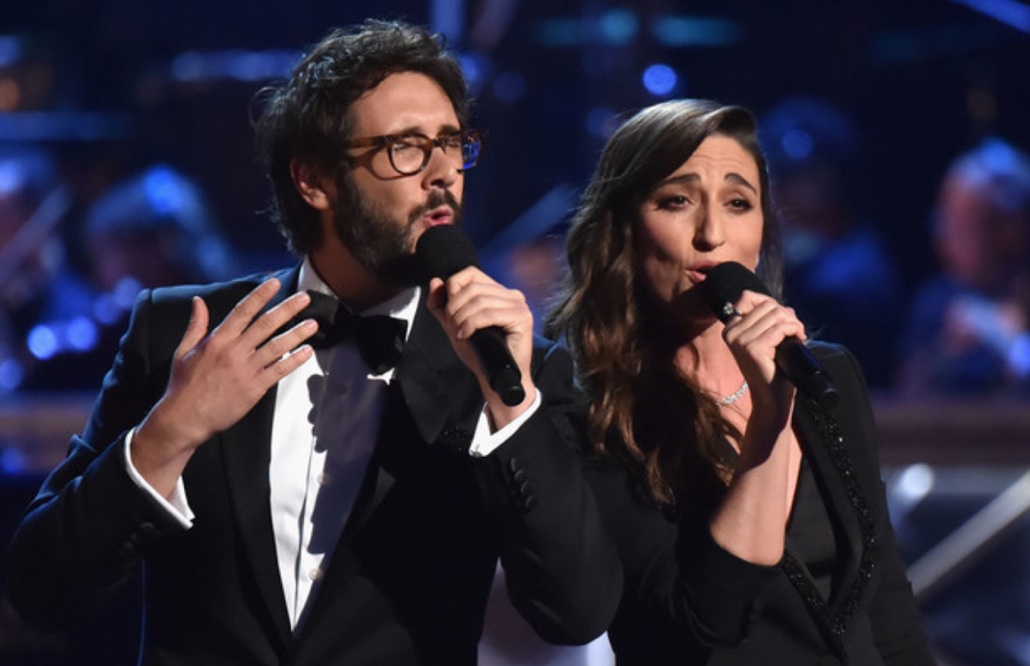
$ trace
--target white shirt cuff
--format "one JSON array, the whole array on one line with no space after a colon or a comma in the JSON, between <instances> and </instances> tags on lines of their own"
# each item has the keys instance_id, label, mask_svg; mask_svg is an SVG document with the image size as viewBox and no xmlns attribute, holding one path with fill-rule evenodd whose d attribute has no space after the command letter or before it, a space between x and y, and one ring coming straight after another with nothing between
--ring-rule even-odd
<instances>
[{"instance_id":1,"label":"white shirt cuff","mask_svg":"<svg viewBox=\"0 0 1030 666\"><path fill-rule=\"evenodd\" d=\"M537 410L542 402L542 393L537 387L534 400L528 408L514 420L500 429L496 432L491 433L485 405L480 415L474 435L468 453L474 457L483 457L490 454L509 439Z\"/></svg>"},{"instance_id":2,"label":"white shirt cuff","mask_svg":"<svg viewBox=\"0 0 1030 666\"><path fill-rule=\"evenodd\" d=\"M167 515L177 522L185 529L189 529L192 525L194 514L188 505L183 482L181 476L177 481L176 486L170 498L166 499L153 489L136 469L132 463L130 449L132 438L136 432L134 428L127 433L125 440L124 455L126 467L131 478L136 485L147 493L159 506L163 508Z\"/></svg>"}]
</instances>

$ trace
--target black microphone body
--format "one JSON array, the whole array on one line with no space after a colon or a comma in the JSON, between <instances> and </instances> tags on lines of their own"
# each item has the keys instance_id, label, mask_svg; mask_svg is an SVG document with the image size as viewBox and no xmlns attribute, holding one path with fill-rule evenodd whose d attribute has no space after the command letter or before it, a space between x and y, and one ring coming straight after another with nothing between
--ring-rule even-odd
<instances>
[{"instance_id":1,"label":"black microphone body","mask_svg":"<svg viewBox=\"0 0 1030 666\"><path fill-rule=\"evenodd\" d=\"M513 406L521 404L525 398L521 372L507 345L505 331L497 326L476 330L468 339L486 374L490 385L506 405ZM479 267L477 252L471 241L458 227L451 225L441 225L428 228L417 241L416 255L426 279L437 276L445 280L452 275L469 266Z\"/></svg>"},{"instance_id":2,"label":"black microphone body","mask_svg":"<svg viewBox=\"0 0 1030 666\"><path fill-rule=\"evenodd\" d=\"M776 365L800 392L813 399L822 407L829 408L835 405L839 397L830 376L803 342L794 337L787 337L777 347L775 353ZM744 290L770 295L768 288L760 278L741 264L734 262L724 262L710 270L701 286L709 306L725 324L733 315L732 304L737 301Z\"/></svg>"}]
</instances>

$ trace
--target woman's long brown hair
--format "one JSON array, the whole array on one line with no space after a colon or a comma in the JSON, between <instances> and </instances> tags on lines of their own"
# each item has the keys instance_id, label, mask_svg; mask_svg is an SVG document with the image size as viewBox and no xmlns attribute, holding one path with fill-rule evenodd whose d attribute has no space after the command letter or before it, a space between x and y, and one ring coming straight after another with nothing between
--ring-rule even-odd
<instances>
[{"instance_id":1,"label":"woman's long brown hair","mask_svg":"<svg viewBox=\"0 0 1030 666\"><path fill-rule=\"evenodd\" d=\"M626 455L642 465L647 489L660 504L673 505L685 492L706 494L704 488L729 481L733 456L725 441L742 435L721 416L717 404L674 366L670 347L662 343L663 331L648 307L638 278L633 233L641 205L657 184L680 167L709 135L724 135L737 140L755 159L759 170L764 227L759 272L774 295L780 292L779 234L772 212L765 158L758 144L754 118L748 110L704 100L675 100L651 106L635 114L612 135L602 152L596 171L582 196L567 239L569 271L558 300L548 316L545 332L554 338L564 338L577 364L580 380L589 397L588 435L599 452Z\"/></svg>"}]
</instances>

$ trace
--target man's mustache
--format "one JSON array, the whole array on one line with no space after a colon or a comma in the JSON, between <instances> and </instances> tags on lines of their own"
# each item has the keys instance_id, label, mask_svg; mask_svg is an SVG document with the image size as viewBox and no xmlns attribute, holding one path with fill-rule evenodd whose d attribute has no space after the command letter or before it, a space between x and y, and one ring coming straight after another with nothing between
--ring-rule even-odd
<instances>
[{"instance_id":1,"label":"man's mustache","mask_svg":"<svg viewBox=\"0 0 1030 666\"><path fill-rule=\"evenodd\" d=\"M419 219L426 213L439 207L445 205L452 210L454 218L454 224L459 224L461 217L461 205L450 191L439 192L435 190L429 197L424 204L413 210L409 215L409 226L413 225Z\"/></svg>"}]
</instances>

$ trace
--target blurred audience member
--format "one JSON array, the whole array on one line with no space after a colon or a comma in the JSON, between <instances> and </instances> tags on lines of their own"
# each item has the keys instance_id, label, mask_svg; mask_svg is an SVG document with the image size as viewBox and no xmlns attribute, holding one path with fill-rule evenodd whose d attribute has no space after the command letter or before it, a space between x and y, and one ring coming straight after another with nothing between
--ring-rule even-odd
<instances>
[{"instance_id":1,"label":"blurred audience member","mask_svg":"<svg viewBox=\"0 0 1030 666\"><path fill-rule=\"evenodd\" d=\"M54 340L35 328L40 321L66 321L71 327L73 345L78 339L73 322L80 322L89 310L90 291L85 281L70 269L60 231L71 202L69 193L61 183L55 163L48 151L39 148L0 146L0 395L22 388L35 371L39 360L53 348Z\"/></svg>"},{"instance_id":2,"label":"blurred audience member","mask_svg":"<svg viewBox=\"0 0 1030 666\"><path fill-rule=\"evenodd\" d=\"M533 314L535 331L540 334L543 321L567 268L565 253L565 236L569 227L568 215L577 203L577 191L571 184L562 183L557 185L529 207L523 214L496 233L481 249L481 260L486 272L502 282L522 291Z\"/></svg>"},{"instance_id":3,"label":"blurred audience member","mask_svg":"<svg viewBox=\"0 0 1030 666\"><path fill-rule=\"evenodd\" d=\"M903 347L903 373L900 387L908 393L966 397L1030 392L1030 157L999 138L989 138L970 151L958 157L946 171L938 193L934 219L933 240L941 271L917 291Z\"/></svg>"},{"instance_id":4,"label":"blurred audience member","mask_svg":"<svg viewBox=\"0 0 1030 666\"><path fill-rule=\"evenodd\" d=\"M128 282L144 287L203 282L232 277L231 257L199 187L180 173L164 165L157 165L119 184L94 204L86 220L86 246L90 259L91 278L102 291L114 294Z\"/></svg>"},{"instance_id":5,"label":"blurred audience member","mask_svg":"<svg viewBox=\"0 0 1030 666\"><path fill-rule=\"evenodd\" d=\"M871 388L884 388L893 378L894 353L892 335L898 325L903 293L893 260L873 225L863 218L852 193L861 185L859 169L862 140L852 120L839 109L819 98L791 97L773 106L761 123L763 146L768 154L770 174L777 197L776 206L783 222L783 244L785 268L785 299L818 337L832 339L849 348L861 362Z\"/></svg>"},{"instance_id":6,"label":"blurred audience member","mask_svg":"<svg viewBox=\"0 0 1030 666\"><path fill-rule=\"evenodd\" d=\"M566 222L561 222L534 236L528 236L513 242L508 241L491 243L483 254L483 262L490 274L500 276L506 284L522 291L533 314L535 332L540 333L544 316L558 288L567 265L564 254L565 234L568 226Z\"/></svg>"},{"instance_id":7,"label":"blurred audience member","mask_svg":"<svg viewBox=\"0 0 1030 666\"><path fill-rule=\"evenodd\" d=\"M538 314L541 321L560 284L566 264L564 256L564 232L555 232L532 240L524 244L513 247L506 257L506 271L511 279L511 284L517 285L523 292L534 314L536 328L539 333L542 326L535 320Z\"/></svg>"},{"instance_id":8,"label":"blurred audience member","mask_svg":"<svg viewBox=\"0 0 1030 666\"><path fill-rule=\"evenodd\" d=\"M209 282L230 277L233 273L231 257L197 184L166 165L155 165L117 184L95 202L86 215L83 242L92 290L87 313L63 311L41 313L28 333L28 345L37 359L32 372L26 375L20 388L27 390L94 389L98 386L116 350L118 337L140 289L171 284Z\"/></svg>"}]
</instances>

